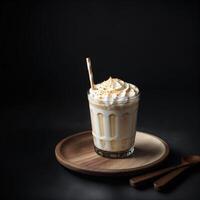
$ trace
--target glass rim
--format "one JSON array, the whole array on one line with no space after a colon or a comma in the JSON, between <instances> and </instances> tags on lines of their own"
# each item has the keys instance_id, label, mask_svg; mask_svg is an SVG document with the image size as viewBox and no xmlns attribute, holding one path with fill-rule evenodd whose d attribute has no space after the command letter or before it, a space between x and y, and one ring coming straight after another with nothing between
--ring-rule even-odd
<instances>
[{"instance_id":1,"label":"glass rim","mask_svg":"<svg viewBox=\"0 0 200 200\"><path fill-rule=\"evenodd\" d=\"M97 99L96 99L90 96L90 90L88 90L87 93L88 97L93 99L97 101L104 102L102 103L113 102L110 100L106 100L108 101ZM131 100L135 99L139 97L140 97L141 93L141 91L139 91L135 96L131 97L127 97L127 101L128 100L126 103L128 103L130 99ZM120 103L124 101L126 101L126 99L124 97L120 97L119 99L118 97L116 103Z\"/></svg>"}]
</instances>

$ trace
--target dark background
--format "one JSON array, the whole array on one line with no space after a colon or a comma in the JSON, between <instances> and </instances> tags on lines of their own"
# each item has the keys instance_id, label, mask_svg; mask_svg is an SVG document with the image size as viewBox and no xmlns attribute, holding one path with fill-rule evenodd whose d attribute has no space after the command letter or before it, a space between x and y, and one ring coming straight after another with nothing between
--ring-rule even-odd
<instances>
[{"instance_id":1,"label":"dark background","mask_svg":"<svg viewBox=\"0 0 200 200\"><path fill-rule=\"evenodd\" d=\"M23 2L5 1L1 4L0 27L0 45L1 49L0 64L2 114L0 140L1 144L1 172L2 192L0 196L4 196L8 199L115 199L190 199L197 199L200 195L199 189L200 181L199 171L192 170L180 179L165 193L156 193L151 187L144 190L136 190L129 187L127 179L95 178L75 174L65 170L55 160L54 151L55 145L60 139L77 132L90 129L90 123L86 93L89 88L89 84L85 61L86 55L92 58L95 83L102 81L110 76L117 77L137 85L142 92L138 123L138 129L150 132L164 139L170 144L172 154L168 162L178 162L179 154L196 154L200 153L199 140L199 72L198 68L199 32L199 1L133 1L129 0L107 1L87 0L81 1L58 1L29 1Z\"/></svg>"}]
</instances>

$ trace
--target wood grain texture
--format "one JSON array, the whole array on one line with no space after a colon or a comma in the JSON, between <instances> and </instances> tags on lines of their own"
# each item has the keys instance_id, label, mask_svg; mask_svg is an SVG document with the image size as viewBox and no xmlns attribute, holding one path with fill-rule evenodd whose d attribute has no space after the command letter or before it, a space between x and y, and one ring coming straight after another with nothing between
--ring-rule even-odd
<instances>
[{"instance_id":1,"label":"wood grain texture","mask_svg":"<svg viewBox=\"0 0 200 200\"><path fill-rule=\"evenodd\" d=\"M136 132L135 150L133 156L128 158L122 159L111 159L102 157L96 154L94 150L93 144L92 135L91 131L85 131L68 137L62 140L56 145L55 152L56 158L59 163L65 167L72 170L83 173L93 175L123 175L134 174L132 173L147 169L154 166L158 164L166 158L169 152L169 148L168 144L161 139L157 137L147 133L141 132Z\"/></svg>"}]
</instances>

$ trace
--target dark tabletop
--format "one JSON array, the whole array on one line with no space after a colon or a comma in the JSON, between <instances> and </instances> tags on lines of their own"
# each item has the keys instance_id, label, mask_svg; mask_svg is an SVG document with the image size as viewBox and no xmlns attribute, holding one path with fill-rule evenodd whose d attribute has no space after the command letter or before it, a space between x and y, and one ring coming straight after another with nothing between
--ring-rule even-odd
<instances>
[{"instance_id":1,"label":"dark tabletop","mask_svg":"<svg viewBox=\"0 0 200 200\"><path fill-rule=\"evenodd\" d=\"M57 163L54 153L55 144L63 138L81 131L88 130L90 127L89 114L86 96L80 101L71 103L61 102L57 103L53 102L41 101L28 104L11 106L5 110L1 136L1 161L1 166L3 189L3 194L7 197L11 197L19 199L101 199L190 199L198 199L199 195L200 173L199 169L193 169L184 174L162 193L155 192L151 186L140 189L134 189L129 186L128 182L128 178L115 178L93 177L81 175L67 170ZM161 92L153 92L150 94L144 94L141 101L138 124L138 130L146 131L154 134L162 138L168 142L172 151L166 164L167 165L179 163L179 156L186 154L196 154L200 152L199 141L199 133L198 114L199 116L198 98L187 96L181 93L170 96Z\"/></svg>"}]
</instances>

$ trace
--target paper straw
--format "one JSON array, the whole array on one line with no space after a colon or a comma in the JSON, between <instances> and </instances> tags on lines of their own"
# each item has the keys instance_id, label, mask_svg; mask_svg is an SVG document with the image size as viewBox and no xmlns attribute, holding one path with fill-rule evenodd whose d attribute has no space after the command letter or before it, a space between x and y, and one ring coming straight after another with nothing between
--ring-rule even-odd
<instances>
[{"instance_id":1,"label":"paper straw","mask_svg":"<svg viewBox=\"0 0 200 200\"><path fill-rule=\"evenodd\" d=\"M89 77L90 83L92 89L95 89L94 80L93 79L93 75L91 63L91 59L88 57L87 56L86 60Z\"/></svg>"}]
</instances>

